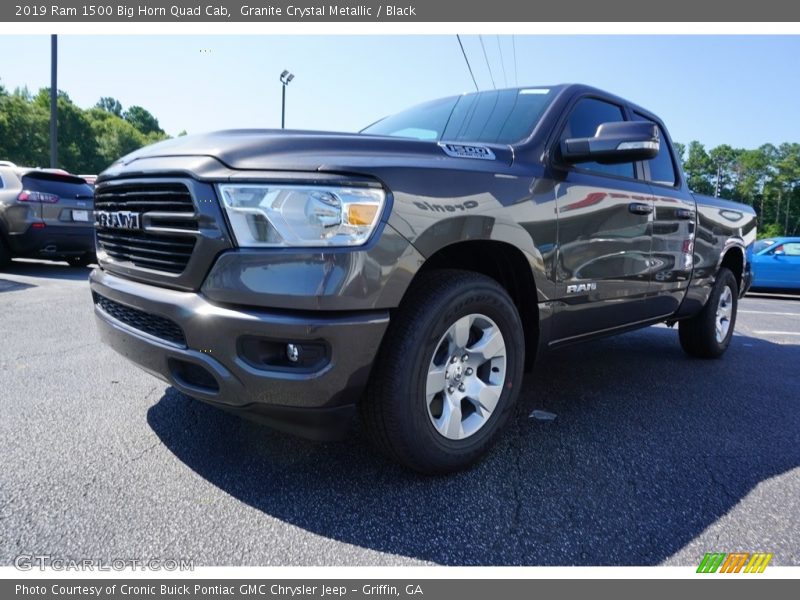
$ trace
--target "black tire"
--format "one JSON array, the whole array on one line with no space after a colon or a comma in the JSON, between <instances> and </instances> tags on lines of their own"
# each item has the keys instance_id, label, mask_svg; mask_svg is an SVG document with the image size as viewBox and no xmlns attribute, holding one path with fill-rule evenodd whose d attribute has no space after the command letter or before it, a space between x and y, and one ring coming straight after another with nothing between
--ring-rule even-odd
<instances>
[{"instance_id":1,"label":"black tire","mask_svg":"<svg viewBox=\"0 0 800 600\"><path fill-rule=\"evenodd\" d=\"M490 447L512 413L522 380L525 348L523 328L516 308L506 291L493 279L476 273L454 270L438 270L420 275L391 322L379 352L361 408L362 419L366 430L375 445L392 459L413 470L428 474L443 474L463 469L478 460ZM443 418L444 405L458 407L458 419L451 419L464 439L450 439L438 430L435 421ZM489 360L473 354L472 369L469 365L469 352L495 336L498 329L501 335L499 353ZM430 403L425 394L430 369L447 369L449 379L442 379L443 390ZM481 403L467 397L471 391L480 388L481 384L492 388L491 394L497 403L492 410L486 410ZM447 337L463 319L470 323L468 341L463 348ZM465 391L448 385L457 381L469 386ZM455 357L461 354L461 364ZM456 395L466 396L458 401Z\"/></svg>"},{"instance_id":2,"label":"black tire","mask_svg":"<svg viewBox=\"0 0 800 600\"><path fill-rule=\"evenodd\" d=\"M69 265L74 268L86 268L95 261L94 255L90 254L85 254L78 257L70 257L66 259Z\"/></svg>"},{"instance_id":3,"label":"black tire","mask_svg":"<svg viewBox=\"0 0 800 600\"><path fill-rule=\"evenodd\" d=\"M729 269L722 267L718 273L708 301L699 314L689 319L680 321L679 328L679 337L682 348L690 355L701 358L718 358L722 356L728 347L732 338L735 326L738 304L738 285L735 277ZM717 330L717 311L722 308L722 304L729 305L730 313L725 335L718 339ZM730 300L720 302L724 296Z\"/></svg>"}]
</instances>

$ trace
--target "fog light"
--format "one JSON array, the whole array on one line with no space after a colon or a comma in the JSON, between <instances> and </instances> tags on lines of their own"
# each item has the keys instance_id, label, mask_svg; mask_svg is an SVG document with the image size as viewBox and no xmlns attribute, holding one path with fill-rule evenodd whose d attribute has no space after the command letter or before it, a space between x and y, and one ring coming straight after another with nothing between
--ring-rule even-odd
<instances>
[{"instance_id":1,"label":"fog light","mask_svg":"<svg viewBox=\"0 0 800 600\"><path fill-rule=\"evenodd\" d=\"M278 340L253 336L242 336L237 343L237 351L240 358L253 368L270 371L281 371L295 373L314 373L323 369L330 362L330 350L325 340L297 340L290 342L285 339Z\"/></svg>"},{"instance_id":2,"label":"fog light","mask_svg":"<svg viewBox=\"0 0 800 600\"><path fill-rule=\"evenodd\" d=\"M296 344L289 343L286 347L286 355L289 361L293 363L297 363L300 358L300 349Z\"/></svg>"}]
</instances>

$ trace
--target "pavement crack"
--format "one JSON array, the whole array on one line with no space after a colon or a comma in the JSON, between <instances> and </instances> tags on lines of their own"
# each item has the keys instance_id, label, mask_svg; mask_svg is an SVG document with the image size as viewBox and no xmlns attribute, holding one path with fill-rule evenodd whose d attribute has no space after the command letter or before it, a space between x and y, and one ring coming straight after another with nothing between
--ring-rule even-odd
<instances>
[{"instance_id":1,"label":"pavement crack","mask_svg":"<svg viewBox=\"0 0 800 600\"><path fill-rule=\"evenodd\" d=\"M84 484L83 488L82 497L86 497L90 488L94 485L97 479L97 474L94 474L88 482Z\"/></svg>"},{"instance_id":2,"label":"pavement crack","mask_svg":"<svg viewBox=\"0 0 800 600\"><path fill-rule=\"evenodd\" d=\"M127 461L126 464L130 464L139 460L145 455L160 445L161 441L157 441L152 444L141 451L136 455L132 458Z\"/></svg>"},{"instance_id":3,"label":"pavement crack","mask_svg":"<svg viewBox=\"0 0 800 600\"><path fill-rule=\"evenodd\" d=\"M15 357L12 361L19 361L25 359L29 359L57 355L62 355L86 348L96 346L96 341L67 348L61 348L44 352L29 354L21 354Z\"/></svg>"}]
</instances>

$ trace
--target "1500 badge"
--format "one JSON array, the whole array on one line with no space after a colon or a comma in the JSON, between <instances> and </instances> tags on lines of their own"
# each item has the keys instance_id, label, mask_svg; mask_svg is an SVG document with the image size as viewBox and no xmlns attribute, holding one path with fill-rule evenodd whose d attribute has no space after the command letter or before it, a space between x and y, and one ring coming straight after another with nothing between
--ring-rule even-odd
<instances>
[{"instance_id":1,"label":"1500 badge","mask_svg":"<svg viewBox=\"0 0 800 600\"><path fill-rule=\"evenodd\" d=\"M460 158L467 158L487 160L495 160L495 155L492 150L484 146L444 143L439 143L439 145L448 156Z\"/></svg>"},{"instance_id":2,"label":"1500 badge","mask_svg":"<svg viewBox=\"0 0 800 600\"><path fill-rule=\"evenodd\" d=\"M108 211L95 211L95 225L100 228L121 229L141 229L140 218L140 214L135 212L125 211L112 212Z\"/></svg>"}]
</instances>

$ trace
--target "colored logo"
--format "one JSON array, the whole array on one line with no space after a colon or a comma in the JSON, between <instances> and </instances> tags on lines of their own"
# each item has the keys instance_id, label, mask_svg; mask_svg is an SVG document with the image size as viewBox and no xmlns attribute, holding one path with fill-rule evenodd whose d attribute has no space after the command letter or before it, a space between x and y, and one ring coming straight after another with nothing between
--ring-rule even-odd
<instances>
[{"instance_id":1,"label":"colored logo","mask_svg":"<svg viewBox=\"0 0 800 600\"><path fill-rule=\"evenodd\" d=\"M763 573L773 556L773 553L751 553L741 552L739 553L706 553L699 565L696 572L699 573Z\"/></svg>"}]
</instances>

